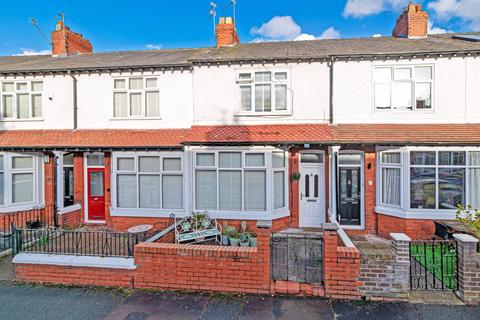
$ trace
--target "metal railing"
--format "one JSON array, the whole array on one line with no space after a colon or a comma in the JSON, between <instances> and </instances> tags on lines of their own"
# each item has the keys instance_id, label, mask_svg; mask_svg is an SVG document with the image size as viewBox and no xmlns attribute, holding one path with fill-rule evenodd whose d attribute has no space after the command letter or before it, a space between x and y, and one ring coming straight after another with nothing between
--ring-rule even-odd
<instances>
[{"instance_id":1,"label":"metal railing","mask_svg":"<svg viewBox=\"0 0 480 320\"><path fill-rule=\"evenodd\" d=\"M6 250L11 248L13 242L12 239L12 225L22 228L36 229L41 228L48 228L55 225L54 210L54 205L47 205L47 206L30 210L7 213L0 214L0 251Z\"/></svg>"},{"instance_id":2,"label":"metal railing","mask_svg":"<svg viewBox=\"0 0 480 320\"><path fill-rule=\"evenodd\" d=\"M132 234L120 232L94 231L51 229L20 229L14 228L13 233L13 254L24 253L54 254L61 255L91 256L110 257L133 257L134 250L134 246L139 243L139 236Z\"/></svg>"}]
</instances>

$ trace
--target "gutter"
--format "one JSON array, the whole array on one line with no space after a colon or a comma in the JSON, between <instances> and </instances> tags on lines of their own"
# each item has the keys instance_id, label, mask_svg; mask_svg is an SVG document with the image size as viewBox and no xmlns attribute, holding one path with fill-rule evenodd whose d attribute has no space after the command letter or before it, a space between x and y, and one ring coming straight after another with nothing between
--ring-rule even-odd
<instances>
[{"instance_id":1,"label":"gutter","mask_svg":"<svg viewBox=\"0 0 480 320\"><path fill-rule=\"evenodd\" d=\"M73 130L76 130L78 126L78 108L77 89L77 78L72 74L70 70L68 72L69 75L72 79L73 83L72 90L73 110Z\"/></svg>"}]
</instances>

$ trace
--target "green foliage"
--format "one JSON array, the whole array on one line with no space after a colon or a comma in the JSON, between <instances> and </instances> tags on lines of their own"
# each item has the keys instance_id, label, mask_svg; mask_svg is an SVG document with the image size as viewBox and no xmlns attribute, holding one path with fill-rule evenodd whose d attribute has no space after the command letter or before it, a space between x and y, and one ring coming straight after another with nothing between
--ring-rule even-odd
<instances>
[{"instance_id":1,"label":"green foliage","mask_svg":"<svg viewBox=\"0 0 480 320\"><path fill-rule=\"evenodd\" d=\"M39 245L43 246L47 244L48 244L49 240L49 235L47 235L49 234L41 236L36 242L38 246Z\"/></svg>"},{"instance_id":2,"label":"green foliage","mask_svg":"<svg viewBox=\"0 0 480 320\"><path fill-rule=\"evenodd\" d=\"M457 207L456 217L459 222L467 229L469 233L480 239L480 210L474 209L470 206L466 208L461 205Z\"/></svg>"},{"instance_id":3,"label":"green foliage","mask_svg":"<svg viewBox=\"0 0 480 320\"><path fill-rule=\"evenodd\" d=\"M233 235L233 234L237 232L236 228L233 226L225 226L223 229L222 234L229 237Z\"/></svg>"}]
</instances>

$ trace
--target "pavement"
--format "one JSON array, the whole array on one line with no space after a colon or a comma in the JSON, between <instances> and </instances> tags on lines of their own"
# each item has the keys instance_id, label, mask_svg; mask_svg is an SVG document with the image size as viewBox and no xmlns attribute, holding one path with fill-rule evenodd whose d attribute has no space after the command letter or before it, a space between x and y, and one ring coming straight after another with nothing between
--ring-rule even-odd
<instances>
[{"instance_id":1,"label":"pavement","mask_svg":"<svg viewBox=\"0 0 480 320\"><path fill-rule=\"evenodd\" d=\"M459 320L480 319L480 306L411 303L407 302L395 303L357 301L345 301L309 298L275 296L235 295L188 293L118 290L108 289L58 286L46 286L16 283L6 280L0 280L0 320L17 319L34 320L53 319L71 320L102 319L113 320L200 319L212 320L247 319L294 319L309 320L330 319L343 320L384 319ZM4 258L0 258L0 274L12 269Z\"/></svg>"}]
</instances>

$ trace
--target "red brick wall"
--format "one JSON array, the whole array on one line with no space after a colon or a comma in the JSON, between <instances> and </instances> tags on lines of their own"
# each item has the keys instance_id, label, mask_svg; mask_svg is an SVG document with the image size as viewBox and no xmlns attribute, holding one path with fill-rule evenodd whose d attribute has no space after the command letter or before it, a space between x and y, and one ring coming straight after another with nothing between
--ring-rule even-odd
<instances>
[{"instance_id":1,"label":"red brick wall","mask_svg":"<svg viewBox=\"0 0 480 320\"><path fill-rule=\"evenodd\" d=\"M132 288L134 272L133 270L99 268L83 267L68 267L52 265L17 264L15 264L15 274L16 280L23 281L43 283L71 285L79 285L98 286L115 287Z\"/></svg>"},{"instance_id":2,"label":"red brick wall","mask_svg":"<svg viewBox=\"0 0 480 320\"><path fill-rule=\"evenodd\" d=\"M427 37L428 23L429 18L427 12L423 11L421 4L414 5L416 4L411 3L396 21L396 24L392 34L395 37Z\"/></svg>"},{"instance_id":3,"label":"red brick wall","mask_svg":"<svg viewBox=\"0 0 480 320\"><path fill-rule=\"evenodd\" d=\"M52 54L55 55L71 54L80 53L93 53L93 48L90 42L81 35L81 34L73 32L60 21L57 24L56 30L52 32Z\"/></svg>"},{"instance_id":4,"label":"red brick wall","mask_svg":"<svg viewBox=\"0 0 480 320\"><path fill-rule=\"evenodd\" d=\"M324 279L325 295L326 297L343 299L360 299L361 294L359 291L359 287L363 284L358 280L360 273L360 252L355 248L350 248L339 246L339 240L336 231L330 231L326 230L324 233Z\"/></svg>"},{"instance_id":5,"label":"red brick wall","mask_svg":"<svg viewBox=\"0 0 480 320\"><path fill-rule=\"evenodd\" d=\"M381 214L377 214L378 220L378 235L386 238L390 237L389 233L404 233L414 240L419 239L430 239L434 236L435 232L435 226L433 220L411 219L407 219L390 216Z\"/></svg>"},{"instance_id":6,"label":"red brick wall","mask_svg":"<svg viewBox=\"0 0 480 320\"><path fill-rule=\"evenodd\" d=\"M141 243L135 247L135 263L137 267L135 274L135 287L140 288L165 289L181 289L211 291L251 293L270 293L270 243L269 232L264 230L258 230L258 248L208 246L202 245L180 245L165 243Z\"/></svg>"},{"instance_id":7,"label":"red brick wall","mask_svg":"<svg viewBox=\"0 0 480 320\"><path fill-rule=\"evenodd\" d=\"M220 18L220 22L216 26L216 33L217 47L231 46L239 44L239 38L237 33L235 27L234 23L227 23L225 22L225 18Z\"/></svg>"},{"instance_id":8,"label":"red brick wall","mask_svg":"<svg viewBox=\"0 0 480 320\"><path fill-rule=\"evenodd\" d=\"M67 213L59 214L58 217L58 225L64 228L70 228L70 229L78 227L83 224L84 219L83 214L83 210L78 210Z\"/></svg>"}]
</instances>

